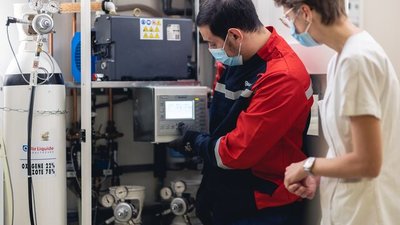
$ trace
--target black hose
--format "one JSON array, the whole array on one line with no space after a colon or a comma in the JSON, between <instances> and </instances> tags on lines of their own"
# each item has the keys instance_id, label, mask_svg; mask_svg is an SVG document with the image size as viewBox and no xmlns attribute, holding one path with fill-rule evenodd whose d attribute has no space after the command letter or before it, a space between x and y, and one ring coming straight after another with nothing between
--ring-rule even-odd
<instances>
[{"instance_id":1,"label":"black hose","mask_svg":"<svg viewBox=\"0 0 400 225\"><path fill-rule=\"evenodd\" d=\"M29 109L28 120L28 132L27 153L27 164L28 184L28 191L29 211L30 221L31 225L35 225L35 218L33 198L33 189L32 172L31 168L32 164L31 154L32 136L33 111L34 107L35 91L36 86L31 86L31 93Z\"/></svg>"}]
</instances>

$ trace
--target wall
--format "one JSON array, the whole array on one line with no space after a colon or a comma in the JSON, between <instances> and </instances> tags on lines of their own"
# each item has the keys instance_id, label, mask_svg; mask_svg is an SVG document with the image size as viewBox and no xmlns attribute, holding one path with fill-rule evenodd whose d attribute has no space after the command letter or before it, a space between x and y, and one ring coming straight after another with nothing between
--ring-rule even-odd
<instances>
[{"instance_id":1,"label":"wall","mask_svg":"<svg viewBox=\"0 0 400 225\"><path fill-rule=\"evenodd\" d=\"M398 13L398 9L400 8L400 1L396 0L391 0L373 1L363 0L364 6L364 17L363 19L364 23L364 27L384 48L395 67L398 76L400 76L400 31L398 23L399 23L400 17Z\"/></svg>"}]
</instances>

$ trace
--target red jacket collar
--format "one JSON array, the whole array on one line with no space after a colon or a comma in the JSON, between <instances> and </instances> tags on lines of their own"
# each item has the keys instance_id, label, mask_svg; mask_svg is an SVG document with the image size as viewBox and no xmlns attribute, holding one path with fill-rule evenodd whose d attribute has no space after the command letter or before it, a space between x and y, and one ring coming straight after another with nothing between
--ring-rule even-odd
<instances>
[{"instance_id":1,"label":"red jacket collar","mask_svg":"<svg viewBox=\"0 0 400 225\"><path fill-rule=\"evenodd\" d=\"M264 45L257 53L260 57L266 61L268 61L271 59L276 57L279 52L280 51L276 51L276 48L281 41L282 41L282 37L278 35L278 34L275 29L271 26L266 27L271 33L270 37Z\"/></svg>"}]
</instances>

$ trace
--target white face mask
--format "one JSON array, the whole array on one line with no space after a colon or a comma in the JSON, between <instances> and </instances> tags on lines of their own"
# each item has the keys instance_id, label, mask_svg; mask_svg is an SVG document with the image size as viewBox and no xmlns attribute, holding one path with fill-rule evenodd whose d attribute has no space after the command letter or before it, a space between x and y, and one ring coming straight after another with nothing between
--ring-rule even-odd
<instances>
[{"instance_id":1,"label":"white face mask","mask_svg":"<svg viewBox=\"0 0 400 225\"><path fill-rule=\"evenodd\" d=\"M222 48L213 49L209 48L210 53L211 53L216 60L228 66L236 66L243 65L243 59L241 54L241 49L242 43L240 43L238 55L233 57L229 57L224 49L225 45L227 40L228 34L227 34Z\"/></svg>"}]
</instances>

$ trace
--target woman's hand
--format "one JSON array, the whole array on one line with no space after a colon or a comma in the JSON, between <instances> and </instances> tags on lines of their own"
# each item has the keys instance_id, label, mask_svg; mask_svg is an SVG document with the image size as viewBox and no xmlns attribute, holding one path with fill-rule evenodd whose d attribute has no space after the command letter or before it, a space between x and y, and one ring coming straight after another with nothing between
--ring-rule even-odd
<instances>
[{"instance_id":1,"label":"woman's hand","mask_svg":"<svg viewBox=\"0 0 400 225\"><path fill-rule=\"evenodd\" d=\"M307 172L303 170L303 167L304 161L303 161L296 163L292 163L291 165L286 168L284 183L286 188L288 188L290 184L298 183L308 176Z\"/></svg>"}]
</instances>

